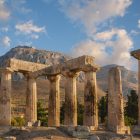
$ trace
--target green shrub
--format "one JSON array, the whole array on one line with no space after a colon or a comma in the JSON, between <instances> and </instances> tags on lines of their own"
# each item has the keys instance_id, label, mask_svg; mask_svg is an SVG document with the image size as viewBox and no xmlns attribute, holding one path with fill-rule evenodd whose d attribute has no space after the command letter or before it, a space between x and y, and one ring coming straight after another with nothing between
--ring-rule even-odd
<instances>
[{"instance_id":1,"label":"green shrub","mask_svg":"<svg viewBox=\"0 0 140 140\"><path fill-rule=\"evenodd\" d=\"M37 104L37 120L40 120L41 122L41 126L47 126L48 122L48 116L47 109L43 107L43 104L40 100Z\"/></svg>"},{"instance_id":2,"label":"green shrub","mask_svg":"<svg viewBox=\"0 0 140 140\"><path fill-rule=\"evenodd\" d=\"M12 118L11 123L12 126L24 126L25 124L25 119L20 117L14 117L16 118Z\"/></svg>"},{"instance_id":3,"label":"green shrub","mask_svg":"<svg viewBox=\"0 0 140 140\"><path fill-rule=\"evenodd\" d=\"M131 126L137 123L137 122L138 121L133 118L126 116L125 117L125 125L130 126Z\"/></svg>"}]
</instances>

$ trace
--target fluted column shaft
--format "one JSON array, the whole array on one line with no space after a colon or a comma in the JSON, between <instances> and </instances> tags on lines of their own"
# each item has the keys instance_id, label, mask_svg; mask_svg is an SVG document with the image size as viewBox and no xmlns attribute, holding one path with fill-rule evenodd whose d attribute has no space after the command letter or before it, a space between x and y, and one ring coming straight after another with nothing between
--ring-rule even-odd
<instances>
[{"instance_id":1,"label":"fluted column shaft","mask_svg":"<svg viewBox=\"0 0 140 140\"><path fill-rule=\"evenodd\" d=\"M93 126L94 128L92 129L96 129L98 126L98 111L97 96L97 89L96 76L96 72L92 71L88 71L90 72L85 72L85 77L86 81L85 84L84 99L84 125L89 126Z\"/></svg>"},{"instance_id":2,"label":"fluted column shaft","mask_svg":"<svg viewBox=\"0 0 140 140\"><path fill-rule=\"evenodd\" d=\"M56 75L54 76L48 76L48 78L50 82L50 86L49 101L49 105L48 120L48 126L60 126L60 75Z\"/></svg>"},{"instance_id":3,"label":"fluted column shaft","mask_svg":"<svg viewBox=\"0 0 140 140\"><path fill-rule=\"evenodd\" d=\"M3 70L1 74L1 78L0 89L0 126L7 126L11 125L11 72L7 70Z\"/></svg>"},{"instance_id":4,"label":"fluted column shaft","mask_svg":"<svg viewBox=\"0 0 140 140\"><path fill-rule=\"evenodd\" d=\"M65 93L65 119L64 121L65 125L77 126L77 96L76 83L76 79L78 75L78 73L70 72L68 74L67 72L66 78Z\"/></svg>"},{"instance_id":5,"label":"fluted column shaft","mask_svg":"<svg viewBox=\"0 0 140 140\"><path fill-rule=\"evenodd\" d=\"M138 124L140 127L140 60L138 60Z\"/></svg>"},{"instance_id":6,"label":"fluted column shaft","mask_svg":"<svg viewBox=\"0 0 140 140\"><path fill-rule=\"evenodd\" d=\"M37 90L36 83L36 79L35 79L31 77L27 77L27 84L26 99L26 112L25 119L26 117L26 122L30 122L35 123L37 120Z\"/></svg>"}]
</instances>

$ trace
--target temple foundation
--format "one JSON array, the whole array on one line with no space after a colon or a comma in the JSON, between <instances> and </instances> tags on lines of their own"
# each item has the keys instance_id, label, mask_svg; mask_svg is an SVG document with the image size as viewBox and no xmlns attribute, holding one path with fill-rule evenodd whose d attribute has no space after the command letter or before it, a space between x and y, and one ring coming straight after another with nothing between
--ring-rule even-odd
<instances>
[{"instance_id":1,"label":"temple foundation","mask_svg":"<svg viewBox=\"0 0 140 140\"><path fill-rule=\"evenodd\" d=\"M10 126L11 124L11 71L6 69L6 70L4 69L2 70L1 71L1 76L0 91L0 126Z\"/></svg>"},{"instance_id":2,"label":"temple foundation","mask_svg":"<svg viewBox=\"0 0 140 140\"><path fill-rule=\"evenodd\" d=\"M58 126L56 127L60 126L60 75L56 75L54 76L48 76L48 78L50 82L50 88L49 101L49 105L48 120L48 126Z\"/></svg>"},{"instance_id":3,"label":"temple foundation","mask_svg":"<svg viewBox=\"0 0 140 140\"><path fill-rule=\"evenodd\" d=\"M124 111L123 102L122 87L121 76L121 72L119 68L120 67L114 67L116 68L111 68L109 72L109 77L108 98L108 128L109 130L115 132L119 134L129 134L130 132L130 128L126 126L125 127L124 120Z\"/></svg>"}]
</instances>

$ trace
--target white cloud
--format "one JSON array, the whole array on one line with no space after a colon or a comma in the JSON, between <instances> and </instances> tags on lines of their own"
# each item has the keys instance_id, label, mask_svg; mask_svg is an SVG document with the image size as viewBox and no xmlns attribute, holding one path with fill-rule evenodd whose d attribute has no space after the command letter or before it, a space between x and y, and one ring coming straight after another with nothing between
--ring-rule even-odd
<instances>
[{"instance_id":1,"label":"white cloud","mask_svg":"<svg viewBox=\"0 0 140 140\"><path fill-rule=\"evenodd\" d=\"M0 20L6 20L10 17L10 13L8 9L6 8L5 4L5 0L0 0Z\"/></svg>"},{"instance_id":2,"label":"white cloud","mask_svg":"<svg viewBox=\"0 0 140 140\"><path fill-rule=\"evenodd\" d=\"M2 45L5 47L10 47L11 41L11 39L7 36L6 36L2 38Z\"/></svg>"},{"instance_id":3,"label":"white cloud","mask_svg":"<svg viewBox=\"0 0 140 140\"><path fill-rule=\"evenodd\" d=\"M138 21L138 28L140 28L140 18Z\"/></svg>"},{"instance_id":4,"label":"white cloud","mask_svg":"<svg viewBox=\"0 0 140 140\"><path fill-rule=\"evenodd\" d=\"M38 39L39 37L39 35L33 34L31 36L32 39Z\"/></svg>"},{"instance_id":5,"label":"white cloud","mask_svg":"<svg viewBox=\"0 0 140 140\"><path fill-rule=\"evenodd\" d=\"M21 33L25 34L29 34L36 33L45 32L45 27L39 27L36 25L34 25L33 21L29 20L31 21L29 21L25 23L17 24L15 27L17 30L18 31Z\"/></svg>"},{"instance_id":6,"label":"white cloud","mask_svg":"<svg viewBox=\"0 0 140 140\"><path fill-rule=\"evenodd\" d=\"M135 30L132 30L131 29L130 34L136 36L134 35L139 35L140 33L140 32L139 32Z\"/></svg>"},{"instance_id":7,"label":"white cloud","mask_svg":"<svg viewBox=\"0 0 140 140\"><path fill-rule=\"evenodd\" d=\"M1 30L3 32L8 32L9 28L8 30L8 27L2 27Z\"/></svg>"},{"instance_id":8,"label":"white cloud","mask_svg":"<svg viewBox=\"0 0 140 140\"><path fill-rule=\"evenodd\" d=\"M113 29L108 31L107 31L96 34L96 38L95 40L91 40L89 39L80 43L79 43L73 48L73 52L72 52L74 56L89 55L94 56L97 63L101 65L112 64L118 64L123 65L130 68L131 66L131 60L130 51L133 47L133 43L131 39L128 35L125 29ZM105 40L106 39L108 40Z\"/></svg>"},{"instance_id":9,"label":"white cloud","mask_svg":"<svg viewBox=\"0 0 140 140\"><path fill-rule=\"evenodd\" d=\"M76 0L78 1L72 0L59 0L59 2L64 12L72 21L77 22L83 24L85 28L88 35L90 35L96 32L97 31L97 27L105 21L114 17L119 16L124 16L125 13L127 8L131 5L132 1L130 0L93 0Z\"/></svg>"},{"instance_id":10,"label":"white cloud","mask_svg":"<svg viewBox=\"0 0 140 140\"><path fill-rule=\"evenodd\" d=\"M32 10L26 7L28 6L26 4L27 0L12 0L10 4L10 5L15 12L20 12L18 13L26 14L32 12Z\"/></svg>"}]
</instances>

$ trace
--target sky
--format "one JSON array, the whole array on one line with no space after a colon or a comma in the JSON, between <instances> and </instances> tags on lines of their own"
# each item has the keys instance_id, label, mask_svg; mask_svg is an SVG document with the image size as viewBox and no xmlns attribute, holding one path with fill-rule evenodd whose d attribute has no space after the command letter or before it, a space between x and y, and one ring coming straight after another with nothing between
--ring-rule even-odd
<instances>
[{"instance_id":1,"label":"sky","mask_svg":"<svg viewBox=\"0 0 140 140\"><path fill-rule=\"evenodd\" d=\"M19 45L25 45L32 46L38 49L60 52L76 57L83 55L90 55L95 57L95 62L101 66L111 64L116 64L124 66L130 69L136 69L137 65L137 61L130 56L130 51L134 50L139 49L140 39L140 0L0 0L0 56L3 55L12 48L13 48Z\"/></svg>"}]
</instances>

